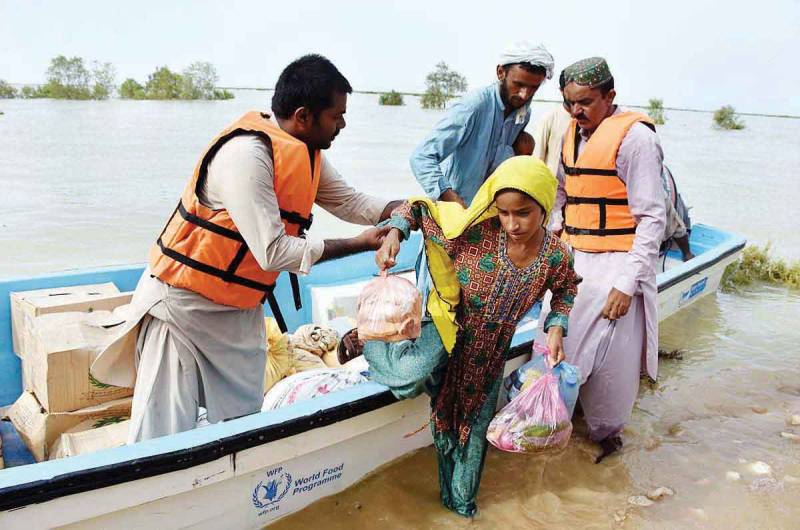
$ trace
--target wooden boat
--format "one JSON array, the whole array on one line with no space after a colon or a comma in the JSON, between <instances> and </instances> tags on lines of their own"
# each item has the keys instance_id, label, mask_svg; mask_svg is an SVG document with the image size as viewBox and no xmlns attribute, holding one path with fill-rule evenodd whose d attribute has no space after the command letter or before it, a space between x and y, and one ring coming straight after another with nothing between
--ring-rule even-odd
<instances>
[{"instance_id":1,"label":"wooden boat","mask_svg":"<svg viewBox=\"0 0 800 530\"><path fill-rule=\"evenodd\" d=\"M371 382L277 410L264 412L166 437L85 455L0 470L0 529L73 528L261 528L322 498L336 493L362 479L369 472L431 442L428 429L407 437L428 419L428 401L425 397L398 402L385 387ZM725 267L734 260L746 244L742 237L703 225L695 226L690 237L695 258L683 264L676 253L667 254L658 280L660 317L664 318L717 290ZM376 273L371 253L318 265L309 276L301 279L303 309L295 312L288 281L281 277L276 293L290 328L331 314L331 304L342 303L342 295L357 293L359 283L368 280ZM21 392L19 361L12 351L8 293L14 291L113 281L121 290L133 290L143 267L131 266L0 281L0 406L10 405ZM527 359L536 325L533 315L519 326L506 368L507 374ZM24 463L24 454L9 422L1 422L7 465ZM411 269L418 244L405 244L398 259L398 268Z\"/></svg>"}]
</instances>

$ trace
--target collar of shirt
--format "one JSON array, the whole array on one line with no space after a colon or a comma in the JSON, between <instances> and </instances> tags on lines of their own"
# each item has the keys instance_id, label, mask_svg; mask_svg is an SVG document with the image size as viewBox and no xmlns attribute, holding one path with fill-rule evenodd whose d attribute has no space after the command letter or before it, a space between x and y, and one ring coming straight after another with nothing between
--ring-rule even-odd
<instances>
[{"instance_id":1,"label":"collar of shirt","mask_svg":"<svg viewBox=\"0 0 800 530\"><path fill-rule=\"evenodd\" d=\"M504 116L505 110L505 105L502 99L500 91L500 83L496 82L494 91L496 108L499 110L501 116L503 116L503 121L506 122L513 118L514 124L520 124L524 122L530 107L530 101L522 107L512 112L506 117Z\"/></svg>"}]
</instances>

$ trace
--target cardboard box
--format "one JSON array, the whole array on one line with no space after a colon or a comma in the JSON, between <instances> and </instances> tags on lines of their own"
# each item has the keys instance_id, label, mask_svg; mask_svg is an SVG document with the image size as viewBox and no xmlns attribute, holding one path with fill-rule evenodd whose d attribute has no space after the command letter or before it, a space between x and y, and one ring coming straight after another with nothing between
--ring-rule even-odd
<instances>
[{"instance_id":1,"label":"cardboard box","mask_svg":"<svg viewBox=\"0 0 800 530\"><path fill-rule=\"evenodd\" d=\"M130 420L114 421L105 424L101 421L87 420L66 431L62 434L49 450L49 460L91 453L105 449L127 445L126 443Z\"/></svg>"},{"instance_id":2,"label":"cardboard box","mask_svg":"<svg viewBox=\"0 0 800 530\"><path fill-rule=\"evenodd\" d=\"M26 389L32 391L46 411L53 413L77 410L132 395L134 389L111 386L97 381L90 373L91 365L102 349L115 338L118 328L124 321L107 311L95 311L91 313L69 312L44 315L33 319L33 337L28 339L33 345L22 360Z\"/></svg>"},{"instance_id":3,"label":"cardboard box","mask_svg":"<svg viewBox=\"0 0 800 530\"><path fill-rule=\"evenodd\" d=\"M95 310L110 310L131 300L119 301L114 297L120 293L113 283L97 284L44 289L10 293L10 300L12 324L12 339L14 352L20 357L24 357L27 350L27 339L32 319L45 314L73 311L89 312Z\"/></svg>"},{"instance_id":4,"label":"cardboard box","mask_svg":"<svg viewBox=\"0 0 800 530\"><path fill-rule=\"evenodd\" d=\"M31 452L37 462L47 460L49 449L63 433L87 420L91 420L102 425L130 417L132 398L124 398L99 405L71 412L47 413L33 394L24 391L8 412L8 417L13 424L22 440Z\"/></svg>"}]
</instances>

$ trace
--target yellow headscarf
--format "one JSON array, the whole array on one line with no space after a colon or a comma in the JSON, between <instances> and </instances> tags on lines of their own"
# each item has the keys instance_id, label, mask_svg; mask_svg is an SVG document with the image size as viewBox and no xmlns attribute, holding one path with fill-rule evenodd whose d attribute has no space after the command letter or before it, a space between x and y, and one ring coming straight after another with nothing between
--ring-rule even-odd
<instances>
[{"instance_id":1,"label":"yellow headscarf","mask_svg":"<svg viewBox=\"0 0 800 530\"><path fill-rule=\"evenodd\" d=\"M445 237L451 240L458 237L471 227L497 215L498 211L495 205L495 197L501 190L512 189L520 191L534 198L545 210L547 220L555 200L557 180L542 161L532 156L515 156L503 162L481 186L467 209L457 203L433 201L426 197L412 197L408 202L424 204L432 218L442 230ZM457 279L455 268L444 248L425 238L425 245L429 270L434 286L428 297L427 307L447 351L451 353L455 344L458 327L456 320L456 308L460 300L460 285Z\"/></svg>"}]
</instances>

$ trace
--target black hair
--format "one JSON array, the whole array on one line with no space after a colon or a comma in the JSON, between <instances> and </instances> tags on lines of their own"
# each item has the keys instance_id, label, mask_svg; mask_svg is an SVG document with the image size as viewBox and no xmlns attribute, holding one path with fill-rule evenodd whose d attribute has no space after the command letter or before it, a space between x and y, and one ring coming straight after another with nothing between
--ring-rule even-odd
<instances>
[{"instance_id":1,"label":"black hair","mask_svg":"<svg viewBox=\"0 0 800 530\"><path fill-rule=\"evenodd\" d=\"M517 188L513 187L507 187L501 189L496 192L494 197L494 201L496 201L497 196L503 192L512 191L522 194L533 201L541 210L544 216L547 217L547 212L543 205L535 198L527 192Z\"/></svg>"},{"instance_id":2,"label":"black hair","mask_svg":"<svg viewBox=\"0 0 800 530\"><path fill-rule=\"evenodd\" d=\"M614 79L612 75L608 80L594 87L600 90L603 96L607 95L610 91L614 89Z\"/></svg>"},{"instance_id":3,"label":"black hair","mask_svg":"<svg viewBox=\"0 0 800 530\"><path fill-rule=\"evenodd\" d=\"M321 111L332 106L334 93L352 93L352 87L348 81L330 60L320 54L308 54L297 59L288 65L279 76L271 102L272 111L278 118L287 119L300 107L307 107L315 118Z\"/></svg>"},{"instance_id":4,"label":"black hair","mask_svg":"<svg viewBox=\"0 0 800 530\"><path fill-rule=\"evenodd\" d=\"M562 70L559 76L559 89L563 92L566 83L565 82L565 70Z\"/></svg>"},{"instance_id":5,"label":"black hair","mask_svg":"<svg viewBox=\"0 0 800 530\"><path fill-rule=\"evenodd\" d=\"M538 65L534 65L530 63L524 62L519 63L515 63L504 65L503 66L504 71L507 73L512 66L519 66L526 71L533 74L537 74L546 76L547 72L546 68L542 66Z\"/></svg>"}]
</instances>

